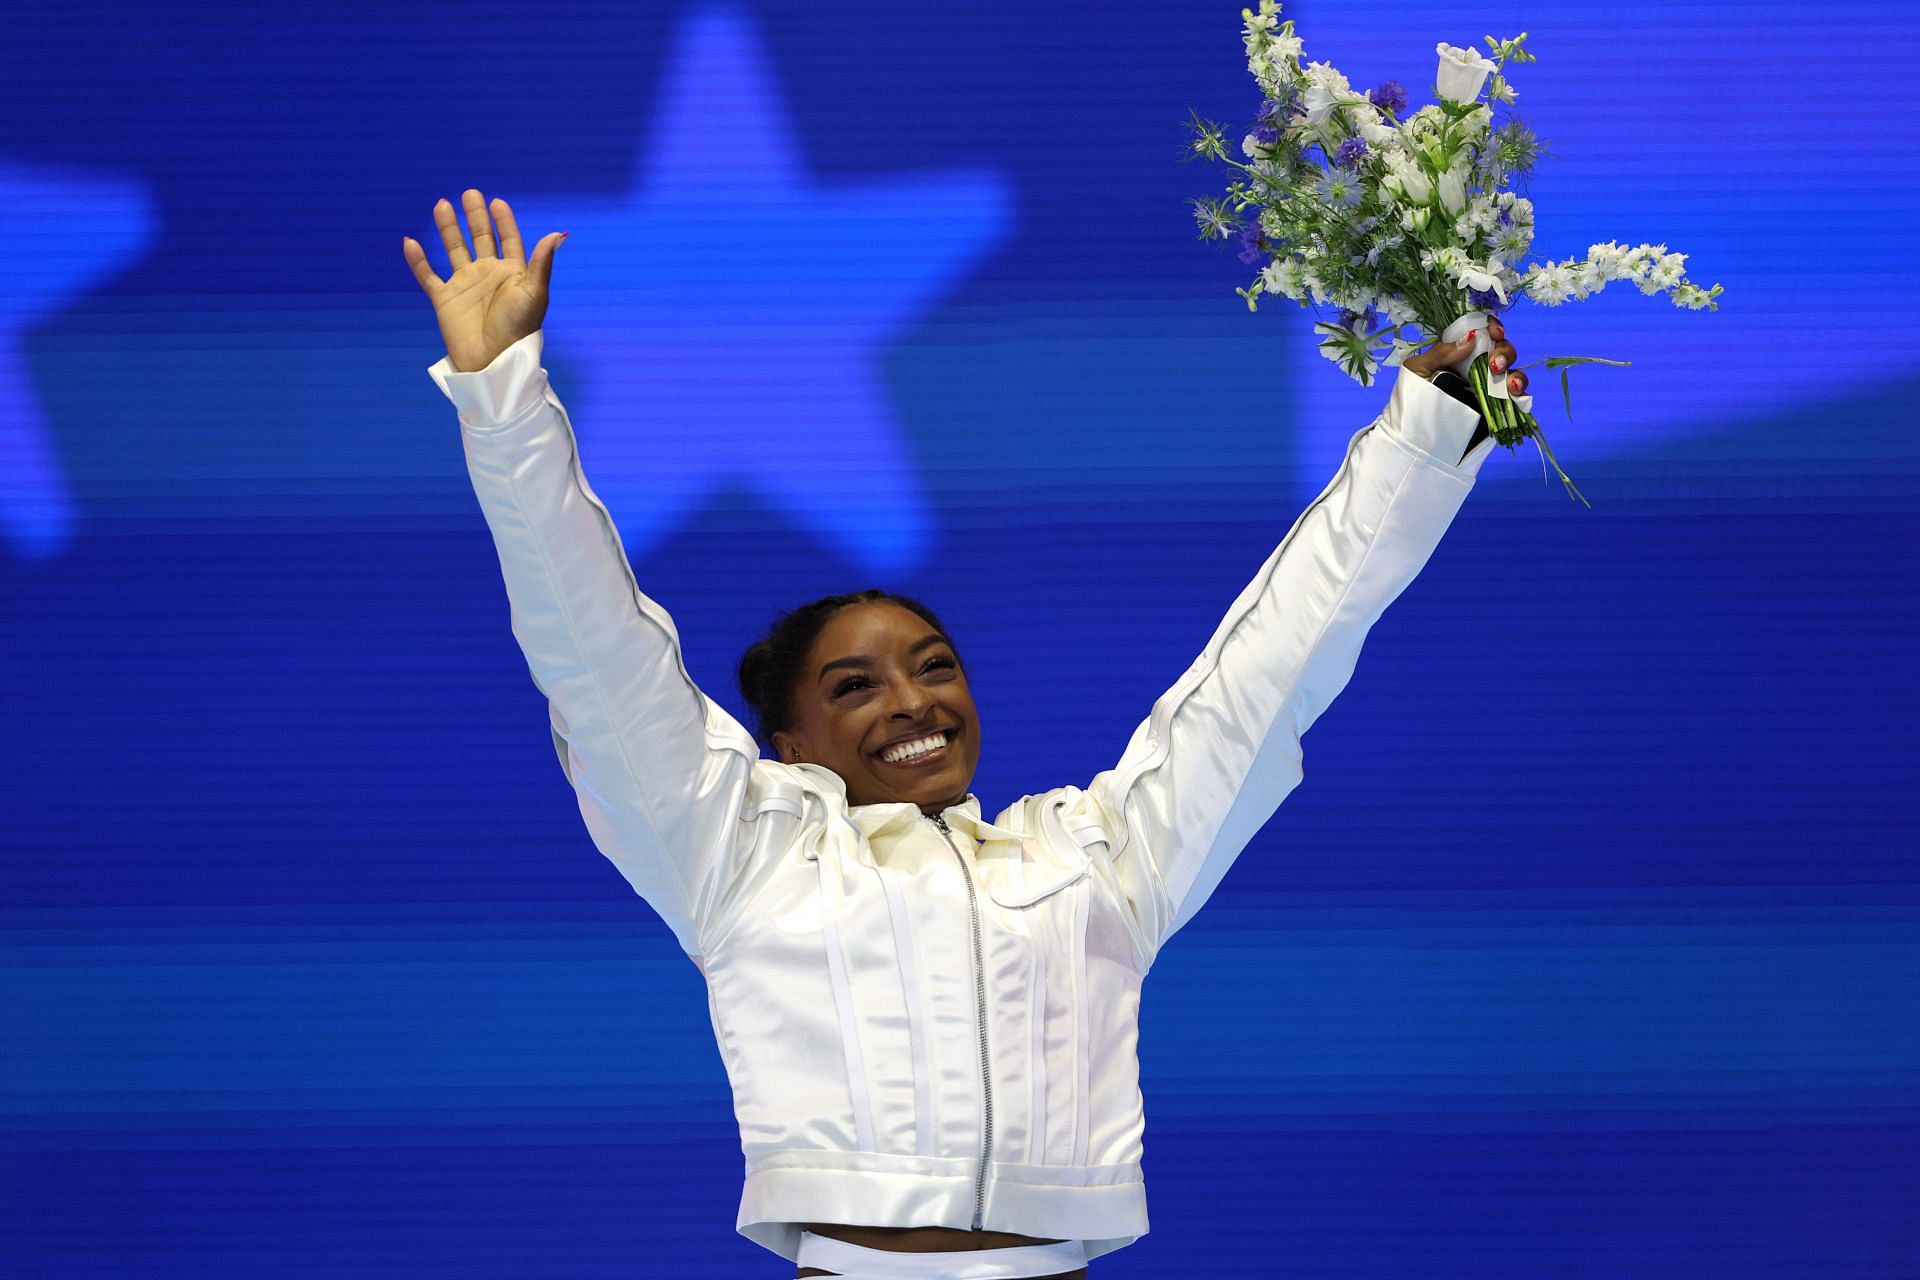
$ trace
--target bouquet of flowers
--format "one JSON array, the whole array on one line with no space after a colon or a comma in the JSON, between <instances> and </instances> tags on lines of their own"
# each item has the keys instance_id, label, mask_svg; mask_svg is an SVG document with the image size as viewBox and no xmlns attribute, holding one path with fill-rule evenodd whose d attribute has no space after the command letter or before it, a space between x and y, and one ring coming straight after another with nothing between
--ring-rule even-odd
<instances>
[{"instance_id":1,"label":"bouquet of flowers","mask_svg":"<svg viewBox=\"0 0 1920 1280\"><path fill-rule=\"evenodd\" d=\"M1492 56L1440 43L1435 102L1408 114L1407 92L1397 80L1360 93L1329 63L1300 64L1302 45L1291 21L1279 22L1277 0L1259 0L1259 10L1242 9L1248 66L1266 99L1241 146L1251 164L1228 156L1222 126L1195 116L1193 152L1241 169L1224 198L1193 201L1202 238L1240 239L1243 262L1267 261L1250 287L1236 290L1253 310L1268 292L1338 316L1316 324L1321 352L1362 385L1431 341L1456 341L1478 328L1478 352L1464 369L1493 438L1512 449L1530 436L1573 495L1586 501L1551 455L1528 396L1509 394L1505 372L1490 377L1488 320L1524 297L1545 305L1586 299L1614 280L1632 281L1644 294L1666 293L1681 308L1716 310L1722 286L1702 290L1683 275L1685 256L1658 245L1595 244L1580 258L1517 265L1532 247L1534 205L1512 187L1526 179L1542 150L1539 138L1506 109L1516 95L1505 74L1507 65L1532 62L1524 32L1511 40L1485 39ZM1544 360L1559 371L1570 415L1569 366L1590 363L1625 365L1626 361L1563 356Z\"/></svg>"}]
</instances>

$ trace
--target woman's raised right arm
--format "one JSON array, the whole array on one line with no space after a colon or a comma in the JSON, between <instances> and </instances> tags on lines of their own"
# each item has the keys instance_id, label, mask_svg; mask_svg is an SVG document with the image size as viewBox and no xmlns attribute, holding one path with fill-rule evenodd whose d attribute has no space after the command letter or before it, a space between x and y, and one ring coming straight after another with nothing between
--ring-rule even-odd
<instances>
[{"instance_id":1,"label":"woman's raised right arm","mask_svg":"<svg viewBox=\"0 0 1920 1280\"><path fill-rule=\"evenodd\" d=\"M509 600L512 631L549 706L555 747L595 844L666 921L689 954L699 954L701 926L726 888L746 788L760 753L748 730L700 691L686 672L675 626L665 610L639 590L612 519L582 473L573 429L540 364L546 281L557 239L541 241L530 268L480 267L495 274L494 300L450 321L440 302L463 284L462 271L478 262L514 263L521 249L509 208L495 201L506 258L493 258L484 202L471 190L465 199L477 255L464 265L452 244L464 246L446 203L435 210L455 268L452 280L437 282L416 243L406 241L406 257L436 306L450 353L428 371L459 411L470 478L494 539ZM539 287L533 298L509 296L532 282ZM488 326L489 312L509 307L500 323ZM469 297L487 282L467 281Z\"/></svg>"}]
</instances>

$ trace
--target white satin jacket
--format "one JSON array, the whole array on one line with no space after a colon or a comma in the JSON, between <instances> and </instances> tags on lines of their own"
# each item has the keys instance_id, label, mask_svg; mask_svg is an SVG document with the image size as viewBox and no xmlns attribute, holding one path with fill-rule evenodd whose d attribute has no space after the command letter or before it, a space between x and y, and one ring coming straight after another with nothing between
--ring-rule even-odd
<instances>
[{"instance_id":1,"label":"white satin jacket","mask_svg":"<svg viewBox=\"0 0 1920 1280\"><path fill-rule=\"evenodd\" d=\"M1367 631L1426 563L1495 444L1487 438L1467 453L1479 416L1414 374L1400 373L1383 414L1352 437L1344 463L1235 600L1204 649L1140 723L1116 765L1086 782L1024 797L986 822L976 796L934 818L903 802L849 807L842 780L824 767L762 759L752 734L690 681L670 615L637 587L613 520L584 477L572 428L540 365L542 334L535 331L479 372L457 373L443 357L428 372L458 408L470 477L499 554L515 637L550 708L552 739L593 841L665 921L705 975L714 1030L729 1077L747 1166L737 1230L791 1260L804 1222L975 1228L1084 1241L1090 1258L1129 1244L1147 1231L1136 1035L1142 979L1160 947L1201 907L1239 852L1302 778L1300 738L1348 681Z\"/></svg>"}]
</instances>

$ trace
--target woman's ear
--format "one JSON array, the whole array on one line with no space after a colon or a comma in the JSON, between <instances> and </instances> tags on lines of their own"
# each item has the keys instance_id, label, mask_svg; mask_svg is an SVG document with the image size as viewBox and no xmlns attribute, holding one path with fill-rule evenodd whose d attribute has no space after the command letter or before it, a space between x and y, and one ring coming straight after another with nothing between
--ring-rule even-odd
<instances>
[{"instance_id":1,"label":"woman's ear","mask_svg":"<svg viewBox=\"0 0 1920 1280\"><path fill-rule=\"evenodd\" d=\"M783 731L773 735L773 742L778 759L787 764L805 762L796 745L788 734Z\"/></svg>"}]
</instances>

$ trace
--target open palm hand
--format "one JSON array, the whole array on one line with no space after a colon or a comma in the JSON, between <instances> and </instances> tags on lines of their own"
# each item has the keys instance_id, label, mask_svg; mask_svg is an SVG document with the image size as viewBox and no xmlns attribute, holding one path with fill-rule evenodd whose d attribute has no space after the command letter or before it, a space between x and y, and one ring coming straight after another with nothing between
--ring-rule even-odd
<instances>
[{"instance_id":1,"label":"open palm hand","mask_svg":"<svg viewBox=\"0 0 1920 1280\"><path fill-rule=\"evenodd\" d=\"M443 198L434 206L434 218L449 256L451 272L444 281L430 268L424 249L411 237L403 237L403 255L434 308L451 363L458 372L471 372L486 368L507 347L541 327L547 309L553 256L565 233L554 232L538 240L529 262L511 209L503 198L488 203L477 189L467 189L461 199L474 246L470 252L451 203ZM493 227L496 220L499 228L498 250Z\"/></svg>"}]
</instances>

